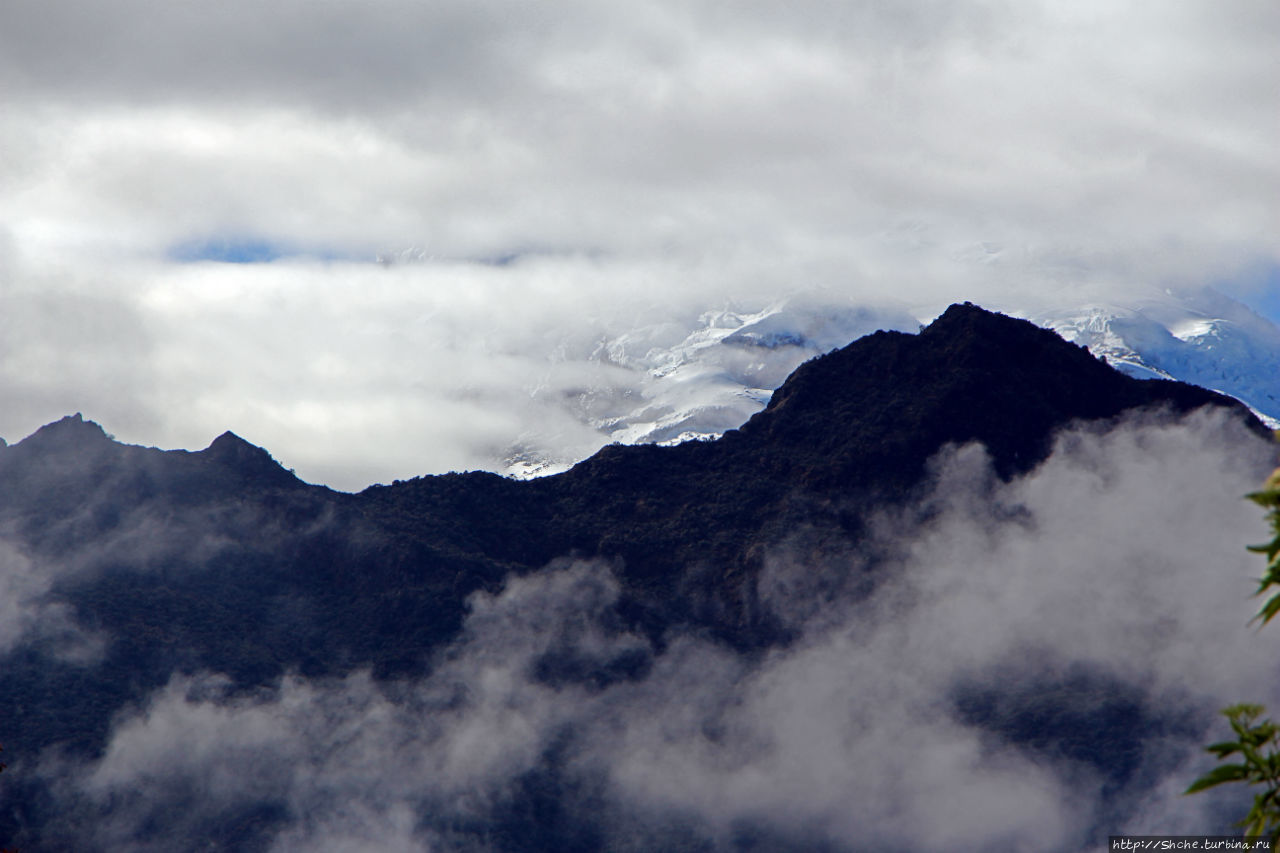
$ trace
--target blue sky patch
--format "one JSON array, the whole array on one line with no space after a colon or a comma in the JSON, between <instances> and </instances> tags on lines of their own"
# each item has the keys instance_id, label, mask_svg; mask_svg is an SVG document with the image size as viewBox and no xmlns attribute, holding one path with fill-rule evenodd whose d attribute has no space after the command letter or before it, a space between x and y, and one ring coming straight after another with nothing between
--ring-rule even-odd
<instances>
[{"instance_id":1,"label":"blue sky patch","mask_svg":"<svg viewBox=\"0 0 1280 853\"><path fill-rule=\"evenodd\" d=\"M194 239L174 245L166 253L167 258L178 263L190 263L209 262L235 264L257 264L268 263L284 258L306 258L323 261L352 260L355 256L349 253L330 249L307 249L262 238L244 237Z\"/></svg>"},{"instance_id":2,"label":"blue sky patch","mask_svg":"<svg viewBox=\"0 0 1280 853\"><path fill-rule=\"evenodd\" d=\"M1280 325L1280 264L1267 262L1249 274L1230 281L1214 283L1215 288L1244 303L1260 314Z\"/></svg>"},{"instance_id":3,"label":"blue sky patch","mask_svg":"<svg viewBox=\"0 0 1280 853\"><path fill-rule=\"evenodd\" d=\"M267 240L252 238L220 238L218 239L192 240L172 247L167 254L170 259L183 263L192 263L206 261L241 264L267 263L297 252Z\"/></svg>"}]
</instances>

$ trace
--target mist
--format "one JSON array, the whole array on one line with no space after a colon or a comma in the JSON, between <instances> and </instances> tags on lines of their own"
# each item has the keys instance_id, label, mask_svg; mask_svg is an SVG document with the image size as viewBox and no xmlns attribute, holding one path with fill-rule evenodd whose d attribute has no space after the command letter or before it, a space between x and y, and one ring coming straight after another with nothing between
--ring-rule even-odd
<instances>
[{"instance_id":1,"label":"mist","mask_svg":"<svg viewBox=\"0 0 1280 853\"><path fill-rule=\"evenodd\" d=\"M761 596L798 630L794 642L758 656L742 655L696 634L671 634L658 645L627 630L614 609L620 593L614 564L565 560L471 597L464 627L420 679L379 681L362 671L329 680L288 676L271 688L245 694L217 673L180 676L116 719L102 758L84 764L46 755L36 772L49 779L66 814L65 843L78 849L188 850L213 831L234 828L276 850L479 850L509 847L537 825L560 846L729 850L752 844L793 850L1102 850L1108 833L1226 832L1247 808L1247 791L1184 798L1180 792L1211 764L1202 747L1223 733L1217 708L1237 701L1277 702L1276 640L1250 624L1258 560L1242 546L1266 537L1258 509L1241 498L1269 471L1274 451L1234 421L1205 411L1177 421L1155 414L1136 415L1112 432L1086 427L1065 431L1042 466L1006 484L995 477L980 445L946 449L933 460L929 484L916 502L877 515L869 538L803 561L783 545L769 561ZM527 808L553 809L554 819L531 824Z\"/></svg>"}]
</instances>

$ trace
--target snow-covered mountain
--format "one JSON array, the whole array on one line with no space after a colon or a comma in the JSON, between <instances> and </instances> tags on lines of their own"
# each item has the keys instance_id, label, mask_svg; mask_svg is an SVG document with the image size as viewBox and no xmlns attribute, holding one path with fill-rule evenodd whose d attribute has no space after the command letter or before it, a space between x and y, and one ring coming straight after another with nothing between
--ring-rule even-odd
<instances>
[{"instance_id":1,"label":"snow-covered mountain","mask_svg":"<svg viewBox=\"0 0 1280 853\"><path fill-rule=\"evenodd\" d=\"M648 325L602 340L588 358L616 370L600 372L602 377L623 375L635 382L629 386L604 384L584 389L567 402L576 417L600 434L600 443L667 444L715 437L742 424L766 405L773 392L800 363L881 329L915 332L921 327L916 317L904 309L862 306L812 293L782 300L757 311L726 309L707 311L690 328L671 321ZM564 471L582 457L582 448L554 448L543 436L531 435L504 458L506 474L523 478Z\"/></svg>"},{"instance_id":2,"label":"snow-covered mountain","mask_svg":"<svg viewBox=\"0 0 1280 853\"><path fill-rule=\"evenodd\" d=\"M1213 389L1242 400L1273 428L1280 428L1280 328L1244 305L1210 288L1186 294L1167 293L1127 305L1101 304L1054 310L1026 317L1040 325L1052 328L1066 339L1085 346L1123 372L1139 378L1171 378Z\"/></svg>"},{"instance_id":3,"label":"snow-covered mountain","mask_svg":"<svg viewBox=\"0 0 1280 853\"><path fill-rule=\"evenodd\" d=\"M913 332L932 319L902 307L868 306L825 292L809 292L755 310L726 308L703 313L693 325L664 321L602 339L588 359L608 368L598 385L586 387L563 404L600 438L595 448L558 446L554 438L531 434L507 452L501 468L510 476L531 477L562 471L604 443L670 443L714 437L741 424L767 404L771 394L800 363L879 329ZM1242 400L1270 425L1280 429L1280 328L1242 304L1211 289L1177 294L1167 292L1129 303L1098 303L1029 311L1006 309L1006 313L1032 320L1089 349L1125 373L1140 378L1173 378L1220 391Z\"/></svg>"}]
</instances>

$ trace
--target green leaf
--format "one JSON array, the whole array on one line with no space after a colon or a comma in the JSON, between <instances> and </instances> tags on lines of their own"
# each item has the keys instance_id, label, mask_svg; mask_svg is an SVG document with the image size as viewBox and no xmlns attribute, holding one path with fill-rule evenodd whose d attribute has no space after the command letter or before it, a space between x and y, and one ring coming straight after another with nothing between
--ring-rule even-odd
<instances>
[{"instance_id":1,"label":"green leaf","mask_svg":"<svg viewBox=\"0 0 1280 853\"><path fill-rule=\"evenodd\" d=\"M1206 751L1213 753L1220 759L1240 751L1240 744L1236 742L1221 742L1206 746Z\"/></svg>"},{"instance_id":2,"label":"green leaf","mask_svg":"<svg viewBox=\"0 0 1280 853\"><path fill-rule=\"evenodd\" d=\"M1185 794L1192 794L1220 784L1248 779L1248 768L1243 764L1229 764L1216 768L1196 781L1186 790Z\"/></svg>"},{"instance_id":3,"label":"green leaf","mask_svg":"<svg viewBox=\"0 0 1280 853\"><path fill-rule=\"evenodd\" d=\"M1255 618L1260 621L1265 626L1280 610L1280 595L1276 595L1269 599Z\"/></svg>"}]
</instances>

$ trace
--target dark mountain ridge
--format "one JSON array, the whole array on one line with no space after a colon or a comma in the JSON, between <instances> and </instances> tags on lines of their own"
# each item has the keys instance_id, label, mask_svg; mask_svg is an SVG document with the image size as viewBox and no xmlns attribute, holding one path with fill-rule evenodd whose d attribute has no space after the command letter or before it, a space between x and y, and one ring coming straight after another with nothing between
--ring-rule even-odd
<instances>
[{"instance_id":1,"label":"dark mountain ridge","mask_svg":"<svg viewBox=\"0 0 1280 853\"><path fill-rule=\"evenodd\" d=\"M263 451L227 431L203 451L164 451L115 443L99 426L76 415L51 424L16 445L0 449L0 524L17 529L37 553L100 547L144 519L163 522L152 537L200 528L218 530L238 565L253 552L289 590L343 591L356 611L369 597L395 599L391 613L432 613L429 623L456 628L466 594L565 556L618 558L636 614L657 611L647 622L657 636L671 623L690 619L740 647L765 646L779 638L753 609L753 579L765 551L802 526L812 537L857 537L866 509L907 498L931 457L947 444L982 443L1003 478L1030 470L1047 455L1056 429L1077 420L1108 420L1133 409L1156 406L1180 414L1205 405L1229 408L1262 435L1266 430L1238 401L1179 382L1131 380L1049 331L966 304L953 306L918 335L881 331L803 365L779 388L766 409L719 440L674 446L610 446L561 475L519 482L482 472L416 478L350 495L303 483ZM115 572L80 575L74 584L114 584L143 575L123 564ZM708 621L679 610L679 601L704 601L717 615ZM355 656L393 670L405 662L367 648ZM191 562L171 547L164 557L175 565ZM394 616L383 621L389 634L401 631Z\"/></svg>"},{"instance_id":2,"label":"dark mountain ridge","mask_svg":"<svg viewBox=\"0 0 1280 853\"><path fill-rule=\"evenodd\" d=\"M1262 436L1268 432L1237 400L1182 383L1129 379L1049 331L966 304L953 306L918 335L881 331L803 365L778 389L765 410L718 440L673 446L610 446L561 475L521 482L486 473L432 475L348 495L301 482L263 451L228 431L203 451L166 451L119 444L80 414L63 419L0 451L0 526L15 551L55 579L41 600L64 605L97 653L91 666L71 658L55 638L28 642L7 652L0 668L0 693L10 705L0 735L8 756L33 755L52 745L86 757L101 751L113 713L165 683L175 671L226 673L241 690L269 684L287 672L330 676L369 666L379 678L421 673L462 624L468 596L567 556L612 560L623 588L618 618L647 635L659 652L672 632L697 632L746 653L787 642L789 631L760 602L758 579L768 552L788 542L813 552L858 540L869 510L907 500L919 486L930 458L947 445L982 442L1001 478L1029 471L1048 455L1055 432L1078 420L1102 422L1153 406L1176 416L1207 405L1227 409ZM27 788L15 822L45 821L36 787ZM638 658L579 678L630 678L647 665Z\"/></svg>"}]
</instances>

